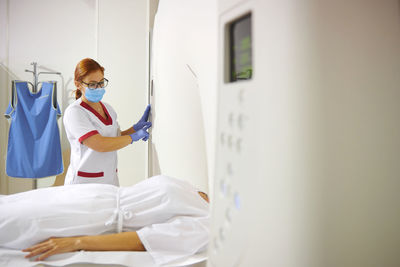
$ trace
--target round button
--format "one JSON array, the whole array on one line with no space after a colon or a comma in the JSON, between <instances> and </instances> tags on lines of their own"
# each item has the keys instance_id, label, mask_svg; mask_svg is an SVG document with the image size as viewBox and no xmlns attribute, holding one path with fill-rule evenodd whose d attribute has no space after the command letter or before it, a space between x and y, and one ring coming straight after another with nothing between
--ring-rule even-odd
<instances>
[{"instance_id":1,"label":"round button","mask_svg":"<svg viewBox=\"0 0 400 267\"><path fill-rule=\"evenodd\" d=\"M220 189L223 196L226 196L227 192L227 186L224 180L221 180L220 183Z\"/></svg>"},{"instance_id":2,"label":"round button","mask_svg":"<svg viewBox=\"0 0 400 267\"><path fill-rule=\"evenodd\" d=\"M236 192L234 195L234 204L236 209L239 210L240 210L241 206L241 200L239 194Z\"/></svg>"}]
</instances>

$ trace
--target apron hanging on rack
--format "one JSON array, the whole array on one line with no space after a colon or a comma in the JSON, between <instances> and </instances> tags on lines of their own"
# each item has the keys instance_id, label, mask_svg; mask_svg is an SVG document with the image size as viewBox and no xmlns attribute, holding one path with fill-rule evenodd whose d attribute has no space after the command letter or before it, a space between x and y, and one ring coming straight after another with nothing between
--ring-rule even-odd
<instances>
[{"instance_id":1,"label":"apron hanging on rack","mask_svg":"<svg viewBox=\"0 0 400 267\"><path fill-rule=\"evenodd\" d=\"M62 115L57 102L56 87L56 81L43 82L41 90L35 93L30 92L27 81L12 81L12 95L10 103L5 114L6 118L10 121L6 168L7 175L11 177L26 178L39 178L57 175L63 173L63 166L61 149L60 136L57 119Z\"/></svg>"}]
</instances>

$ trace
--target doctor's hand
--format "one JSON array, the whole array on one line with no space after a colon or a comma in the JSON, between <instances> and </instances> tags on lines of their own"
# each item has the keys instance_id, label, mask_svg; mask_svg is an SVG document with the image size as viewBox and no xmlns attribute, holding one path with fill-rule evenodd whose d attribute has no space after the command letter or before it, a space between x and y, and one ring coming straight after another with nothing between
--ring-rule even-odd
<instances>
[{"instance_id":1,"label":"doctor's hand","mask_svg":"<svg viewBox=\"0 0 400 267\"><path fill-rule=\"evenodd\" d=\"M130 134L132 140L131 144L141 139L146 142L149 137L149 133L146 131L151 125L149 126L145 126L141 129L140 129L132 134Z\"/></svg>"},{"instance_id":2,"label":"doctor's hand","mask_svg":"<svg viewBox=\"0 0 400 267\"><path fill-rule=\"evenodd\" d=\"M59 238L53 237L48 239L29 248L22 250L24 252L31 252L24 258L30 258L39 255L41 255L34 260L39 261L46 259L46 258L56 254L76 251L80 249L80 239L76 237L67 237Z\"/></svg>"},{"instance_id":3,"label":"doctor's hand","mask_svg":"<svg viewBox=\"0 0 400 267\"><path fill-rule=\"evenodd\" d=\"M145 127L149 128L152 125L151 122L148 122L148 119L151 108L151 107L150 103L146 108L146 109L140 120L135 124L133 126L134 130L137 131Z\"/></svg>"}]
</instances>

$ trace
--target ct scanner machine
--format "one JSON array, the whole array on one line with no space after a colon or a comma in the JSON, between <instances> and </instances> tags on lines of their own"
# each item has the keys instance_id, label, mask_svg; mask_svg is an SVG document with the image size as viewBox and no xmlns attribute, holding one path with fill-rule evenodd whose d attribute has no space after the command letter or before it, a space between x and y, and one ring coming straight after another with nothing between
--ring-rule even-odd
<instances>
[{"instance_id":1,"label":"ct scanner machine","mask_svg":"<svg viewBox=\"0 0 400 267\"><path fill-rule=\"evenodd\" d=\"M296 1L246 0L190 1L160 1L153 38L153 81L151 95L154 106L150 174L164 173L192 181L211 194L212 225L207 267L252 266L284 266L309 267L400 266L400 259L395 250L400 239L400 213L397 206L400 196L396 190L400 185L398 160L400 148L400 4L399 0Z\"/></svg>"},{"instance_id":2,"label":"ct scanner machine","mask_svg":"<svg viewBox=\"0 0 400 267\"><path fill-rule=\"evenodd\" d=\"M331 267L400 266L400 257L397 252L400 239L399 179L400 129L400 2L396 0L381 1L371 0L322 1L316 0L297 1L293 0L274 1L264 0L218 0L218 112L216 142L216 155L212 217L212 229L207 267L256 266Z\"/></svg>"}]
</instances>

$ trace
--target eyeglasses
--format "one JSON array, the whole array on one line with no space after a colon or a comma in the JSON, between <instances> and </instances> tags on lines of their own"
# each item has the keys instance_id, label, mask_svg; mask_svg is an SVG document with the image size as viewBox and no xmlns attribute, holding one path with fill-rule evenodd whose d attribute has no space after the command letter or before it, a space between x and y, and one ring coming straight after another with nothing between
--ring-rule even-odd
<instances>
[{"instance_id":1,"label":"eyeglasses","mask_svg":"<svg viewBox=\"0 0 400 267\"><path fill-rule=\"evenodd\" d=\"M88 86L89 89L93 89L102 88L106 87L108 85L108 81L105 77L103 80L97 83L96 82L86 83L82 81L80 82Z\"/></svg>"}]
</instances>

